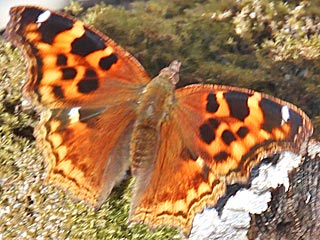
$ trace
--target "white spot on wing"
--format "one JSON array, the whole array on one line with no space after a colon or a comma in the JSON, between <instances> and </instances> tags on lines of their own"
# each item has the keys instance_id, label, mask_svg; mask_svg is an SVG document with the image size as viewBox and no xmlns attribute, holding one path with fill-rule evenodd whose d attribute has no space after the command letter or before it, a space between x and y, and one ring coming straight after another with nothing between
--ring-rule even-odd
<instances>
[{"instance_id":1,"label":"white spot on wing","mask_svg":"<svg viewBox=\"0 0 320 240\"><path fill-rule=\"evenodd\" d=\"M198 157L196 161L197 164L202 168L204 168L206 165L205 161L200 157Z\"/></svg>"},{"instance_id":2,"label":"white spot on wing","mask_svg":"<svg viewBox=\"0 0 320 240\"><path fill-rule=\"evenodd\" d=\"M287 122L288 122L288 121L290 118L290 114L289 109L287 105L286 105L284 106L283 106L281 110L282 120L281 124L283 124Z\"/></svg>"},{"instance_id":3,"label":"white spot on wing","mask_svg":"<svg viewBox=\"0 0 320 240\"><path fill-rule=\"evenodd\" d=\"M41 24L42 23L48 20L51 15L51 12L48 10L45 11L38 16L36 23L40 24L38 25L39 27Z\"/></svg>"},{"instance_id":4,"label":"white spot on wing","mask_svg":"<svg viewBox=\"0 0 320 240\"><path fill-rule=\"evenodd\" d=\"M76 122L79 121L80 114L79 113L79 109L82 107L75 107L71 109L68 114L69 118L71 124Z\"/></svg>"}]
</instances>

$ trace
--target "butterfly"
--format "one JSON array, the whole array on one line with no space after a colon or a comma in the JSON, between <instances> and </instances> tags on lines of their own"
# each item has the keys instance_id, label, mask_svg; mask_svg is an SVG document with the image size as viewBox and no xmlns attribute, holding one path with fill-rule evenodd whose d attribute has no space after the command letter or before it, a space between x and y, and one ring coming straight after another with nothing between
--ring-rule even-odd
<instances>
[{"instance_id":1,"label":"butterfly","mask_svg":"<svg viewBox=\"0 0 320 240\"><path fill-rule=\"evenodd\" d=\"M29 60L28 79L23 88L23 95L36 106L41 114L41 120L35 130L37 145L43 152L47 168L46 182L54 184L67 190L75 197L82 200L95 207L100 207L108 197L114 186L121 182L129 168L135 180L128 221L144 223L153 228L164 225L169 225L179 228L187 237L190 233L194 217L206 207L213 207L225 192L227 184L244 183L248 180L250 169L266 157L285 151L300 152L302 144L312 135L313 127L310 120L302 110L287 102L252 90L228 86L205 84L195 84L176 89L181 63L176 60L160 71L159 75L151 79L137 60L105 35L78 20L67 15L36 7L19 6L12 8L10 12L11 17L4 36L15 45L21 48Z\"/></svg>"}]
</instances>

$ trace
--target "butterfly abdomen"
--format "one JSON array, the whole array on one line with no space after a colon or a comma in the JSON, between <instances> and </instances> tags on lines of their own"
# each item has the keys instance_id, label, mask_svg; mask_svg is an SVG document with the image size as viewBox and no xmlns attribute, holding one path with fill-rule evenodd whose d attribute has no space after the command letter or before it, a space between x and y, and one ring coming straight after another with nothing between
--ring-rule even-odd
<instances>
[{"instance_id":1,"label":"butterfly abdomen","mask_svg":"<svg viewBox=\"0 0 320 240\"><path fill-rule=\"evenodd\" d=\"M136 170L148 168L155 161L158 149L160 138L161 123L165 121L172 108L174 100L174 92L175 86L168 77L171 74L163 74L163 72L148 84L139 100L139 105L137 109L137 119L135 123L131 139L130 149L131 169L133 175L137 174Z\"/></svg>"}]
</instances>

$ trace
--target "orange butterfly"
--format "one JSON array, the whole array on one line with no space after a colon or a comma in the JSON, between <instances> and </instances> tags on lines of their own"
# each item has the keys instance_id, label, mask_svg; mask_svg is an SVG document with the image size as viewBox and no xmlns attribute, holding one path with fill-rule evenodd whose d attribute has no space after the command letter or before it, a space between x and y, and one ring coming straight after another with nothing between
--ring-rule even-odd
<instances>
[{"instance_id":1,"label":"orange butterfly","mask_svg":"<svg viewBox=\"0 0 320 240\"><path fill-rule=\"evenodd\" d=\"M313 129L311 122L304 112L291 104L261 93L235 87L214 85L192 85L175 90L175 86L179 79L180 62L174 61L157 76L151 80L141 65L127 52L106 36L81 22L66 15L35 7L16 7L11 9L11 18L5 34L10 41L23 49L30 61L28 69L29 78L23 89L23 94L37 106L41 113L41 120L35 131L38 146L43 150L48 167L47 181L66 189L79 199L83 199L91 205L98 207L104 202L115 185L121 181L129 168L136 179L129 217L130 221L147 223L150 227L170 225L180 228L185 235L189 234L195 214L202 211L206 206L214 206L225 192L227 184L246 182L252 167L267 156L287 150L299 153L301 145L311 136Z\"/></svg>"}]
</instances>

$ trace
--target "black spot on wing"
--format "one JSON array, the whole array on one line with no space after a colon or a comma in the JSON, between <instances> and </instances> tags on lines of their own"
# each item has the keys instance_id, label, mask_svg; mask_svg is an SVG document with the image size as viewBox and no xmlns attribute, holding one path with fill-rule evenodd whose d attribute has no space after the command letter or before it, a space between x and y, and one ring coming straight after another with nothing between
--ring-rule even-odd
<instances>
[{"instance_id":1,"label":"black spot on wing","mask_svg":"<svg viewBox=\"0 0 320 240\"><path fill-rule=\"evenodd\" d=\"M65 80L70 80L74 79L77 74L77 72L75 68L71 67L65 67L67 68L63 68L61 69L62 73L62 79Z\"/></svg>"},{"instance_id":2,"label":"black spot on wing","mask_svg":"<svg viewBox=\"0 0 320 240\"><path fill-rule=\"evenodd\" d=\"M72 42L71 47L72 47L71 52L77 55L83 56L83 57L93 52L98 50L102 50L106 48L106 46L102 38L95 33L88 29L85 29L85 32L81 37L77 38Z\"/></svg>"},{"instance_id":3,"label":"black spot on wing","mask_svg":"<svg viewBox=\"0 0 320 240\"><path fill-rule=\"evenodd\" d=\"M220 152L215 155L214 156L214 160L218 162L219 162L223 161L227 159L229 155L227 152L223 151Z\"/></svg>"},{"instance_id":4,"label":"black spot on wing","mask_svg":"<svg viewBox=\"0 0 320 240\"><path fill-rule=\"evenodd\" d=\"M280 126L282 121L282 116L281 111L282 107L283 106L278 103L268 99L266 99L265 98L260 101L259 105L263 113L264 119L264 121L261 127L265 130L269 132L272 132L273 129Z\"/></svg>"},{"instance_id":5,"label":"black spot on wing","mask_svg":"<svg viewBox=\"0 0 320 240\"><path fill-rule=\"evenodd\" d=\"M216 130L220 124L220 121L217 119L213 118L209 118L208 121L213 130Z\"/></svg>"},{"instance_id":6,"label":"black spot on wing","mask_svg":"<svg viewBox=\"0 0 320 240\"><path fill-rule=\"evenodd\" d=\"M205 124L201 125L199 131L200 129L200 134L201 138L205 143L210 144L215 138L214 130L213 132L212 129L208 123L203 123Z\"/></svg>"},{"instance_id":7,"label":"black spot on wing","mask_svg":"<svg viewBox=\"0 0 320 240\"><path fill-rule=\"evenodd\" d=\"M84 80L83 78L78 84L77 84L79 92L84 93L89 93L96 90L98 88L99 84L98 78L96 73L94 70L90 69L88 69L85 74Z\"/></svg>"},{"instance_id":8,"label":"black spot on wing","mask_svg":"<svg viewBox=\"0 0 320 240\"><path fill-rule=\"evenodd\" d=\"M58 54L56 64L58 66L63 66L67 65L67 58L65 54Z\"/></svg>"},{"instance_id":9,"label":"black spot on wing","mask_svg":"<svg viewBox=\"0 0 320 240\"><path fill-rule=\"evenodd\" d=\"M110 69L112 65L116 63L118 59L117 55L113 54L110 55L106 57L101 58L99 61L99 66L104 70L108 70Z\"/></svg>"},{"instance_id":10,"label":"black spot on wing","mask_svg":"<svg viewBox=\"0 0 320 240\"><path fill-rule=\"evenodd\" d=\"M252 95L250 94L241 92L233 91L229 91L223 94L228 104L230 111L230 115L235 118L241 121L245 121L244 120L249 114L249 110L247 102L248 102L248 98Z\"/></svg>"},{"instance_id":11,"label":"black spot on wing","mask_svg":"<svg viewBox=\"0 0 320 240\"><path fill-rule=\"evenodd\" d=\"M89 93L97 89L98 87L98 81L94 80L81 80L78 84L78 88L79 92L84 93Z\"/></svg>"},{"instance_id":12,"label":"black spot on wing","mask_svg":"<svg viewBox=\"0 0 320 240\"><path fill-rule=\"evenodd\" d=\"M235 142L236 138L232 132L228 130L225 130L222 134L222 140L223 140L225 144L230 145L234 140Z\"/></svg>"},{"instance_id":13,"label":"black spot on wing","mask_svg":"<svg viewBox=\"0 0 320 240\"><path fill-rule=\"evenodd\" d=\"M239 128L236 133L240 138L244 138L249 132L249 129L247 127L243 126Z\"/></svg>"},{"instance_id":14,"label":"black spot on wing","mask_svg":"<svg viewBox=\"0 0 320 240\"><path fill-rule=\"evenodd\" d=\"M212 113L216 112L217 111L219 107L219 103L217 102L216 95L212 93L210 93L209 95L208 93L207 100L206 111Z\"/></svg>"},{"instance_id":15,"label":"black spot on wing","mask_svg":"<svg viewBox=\"0 0 320 240\"><path fill-rule=\"evenodd\" d=\"M96 72L92 69L87 69L85 75L85 79L92 80L98 80L98 78Z\"/></svg>"},{"instance_id":16,"label":"black spot on wing","mask_svg":"<svg viewBox=\"0 0 320 240\"><path fill-rule=\"evenodd\" d=\"M64 98L64 93L61 87L62 86L54 86L53 89L53 94L54 94L56 98Z\"/></svg>"},{"instance_id":17,"label":"black spot on wing","mask_svg":"<svg viewBox=\"0 0 320 240\"><path fill-rule=\"evenodd\" d=\"M201 138L205 143L209 144L213 141L215 140L215 132L219 125L220 125L220 121L214 118L209 118L208 121L201 125L199 131L200 129L200 134Z\"/></svg>"}]
</instances>

